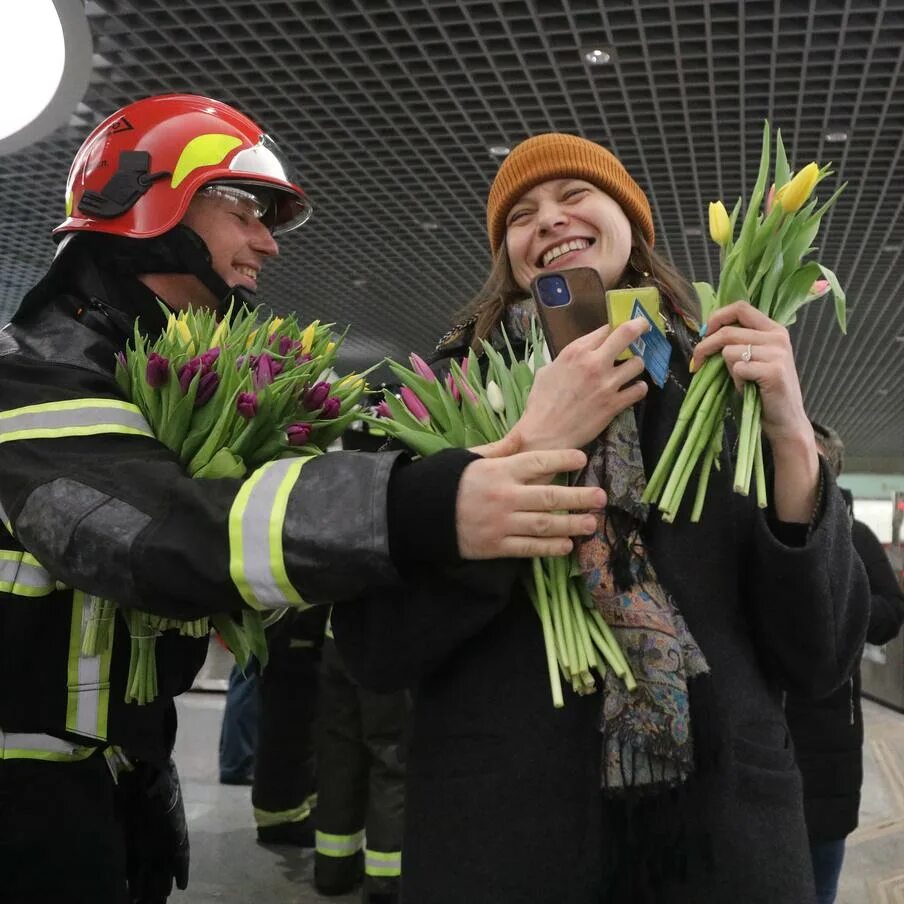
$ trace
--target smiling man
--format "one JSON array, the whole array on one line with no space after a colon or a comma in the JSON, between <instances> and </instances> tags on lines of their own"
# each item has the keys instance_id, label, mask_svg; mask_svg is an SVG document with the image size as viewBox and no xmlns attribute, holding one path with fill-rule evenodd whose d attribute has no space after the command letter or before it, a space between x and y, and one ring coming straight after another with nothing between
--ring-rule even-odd
<instances>
[{"instance_id":1,"label":"smiling man","mask_svg":"<svg viewBox=\"0 0 904 904\"><path fill-rule=\"evenodd\" d=\"M124 703L131 642L124 619L116 619L111 650L95 657L82 654L82 633L92 596L112 600L123 607L189 620L246 606L233 578L244 549L259 550L307 602L347 605L367 587L397 588L411 569L461 570L464 560L563 553L571 548L570 536L593 531L593 515L559 513L600 508L603 491L547 485L556 472L580 468L586 457L576 450L489 457L455 449L419 463L399 454L334 453L311 460L281 501L259 492L239 543L229 533L230 516L255 489L239 480L191 480L172 453L142 428L114 380L114 361L136 328L152 338L166 325L161 300L171 311L196 306L216 310L256 292L260 269L279 253L277 239L308 220L311 206L274 143L248 118L221 102L189 95L165 95L132 103L97 126L75 156L67 184L65 221L54 231L60 245L50 269L0 335L0 503L0 756L0 874L5 902L90 901L94 904L157 904L188 879L188 844L177 781L169 760L175 733L174 696L188 689L205 658L208 642L167 632L157 639L158 698L145 706ZM289 605L287 594L275 587L262 605L276 609ZM135 831L124 839L120 821Z\"/></svg>"}]
</instances>

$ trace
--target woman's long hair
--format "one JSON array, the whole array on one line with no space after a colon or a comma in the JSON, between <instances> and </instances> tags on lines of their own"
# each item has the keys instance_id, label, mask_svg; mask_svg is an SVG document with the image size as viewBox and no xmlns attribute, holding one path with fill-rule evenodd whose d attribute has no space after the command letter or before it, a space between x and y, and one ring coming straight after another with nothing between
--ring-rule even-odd
<instances>
[{"instance_id":1,"label":"woman's long hair","mask_svg":"<svg viewBox=\"0 0 904 904\"><path fill-rule=\"evenodd\" d=\"M652 249L638 227L632 223L632 251L620 282L611 288L654 286L660 290L662 312L685 352L689 354L690 343L684 317L699 322L700 308L695 292L684 276L668 261ZM526 297L524 290L515 283L505 241L500 247L485 283L463 312L463 318L473 322L472 347L479 351L482 339L487 338L500 322L507 306Z\"/></svg>"}]
</instances>

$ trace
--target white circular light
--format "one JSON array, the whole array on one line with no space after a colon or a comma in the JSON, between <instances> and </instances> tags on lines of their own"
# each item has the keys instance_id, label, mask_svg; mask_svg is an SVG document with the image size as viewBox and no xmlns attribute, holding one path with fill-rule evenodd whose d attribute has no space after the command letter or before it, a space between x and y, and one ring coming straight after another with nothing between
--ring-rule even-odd
<instances>
[{"instance_id":1,"label":"white circular light","mask_svg":"<svg viewBox=\"0 0 904 904\"><path fill-rule=\"evenodd\" d=\"M584 52L584 58L587 63L591 65L601 65L608 64L611 60L611 54L607 51L600 48L594 48Z\"/></svg>"},{"instance_id":2,"label":"white circular light","mask_svg":"<svg viewBox=\"0 0 904 904\"><path fill-rule=\"evenodd\" d=\"M68 121L88 85L92 64L92 41L83 3L78 0L29 0L16 6L15 14L4 17L4 50L0 57L0 83L7 85L0 108L0 154L12 153L43 137Z\"/></svg>"},{"instance_id":3,"label":"white circular light","mask_svg":"<svg viewBox=\"0 0 904 904\"><path fill-rule=\"evenodd\" d=\"M505 157L511 152L511 148L506 145L492 145L487 149L491 155L497 157Z\"/></svg>"},{"instance_id":4,"label":"white circular light","mask_svg":"<svg viewBox=\"0 0 904 904\"><path fill-rule=\"evenodd\" d=\"M848 132L841 130L836 130L825 133L825 140L830 143L845 143L848 139Z\"/></svg>"}]
</instances>

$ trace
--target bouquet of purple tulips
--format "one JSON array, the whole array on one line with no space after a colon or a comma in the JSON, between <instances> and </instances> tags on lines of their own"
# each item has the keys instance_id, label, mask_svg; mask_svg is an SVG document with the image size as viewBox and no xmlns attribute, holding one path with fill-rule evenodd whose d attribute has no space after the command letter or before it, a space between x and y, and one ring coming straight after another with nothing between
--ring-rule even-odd
<instances>
[{"instance_id":1,"label":"bouquet of purple tulips","mask_svg":"<svg viewBox=\"0 0 904 904\"><path fill-rule=\"evenodd\" d=\"M292 455L312 456L322 453L359 414L359 402L366 389L365 377L354 373L332 382L330 378L341 338L334 339L329 324L312 323L302 330L293 317L258 319L256 312L245 309L219 320L210 312L189 311L169 315L167 329L152 343L136 329L133 344L117 357L116 379L126 398L138 407L156 437L177 455L190 476L200 479L237 478L270 461ZM187 636L205 637L212 623L243 668L252 654L264 665L267 659L263 615L250 609L242 612L240 622L228 613L186 622L130 609L121 611L131 630L132 650L126 700L144 704L156 698L155 643L163 630L176 630ZM95 656L109 647L116 605L110 601L94 598L83 641L84 654Z\"/></svg>"}]
</instances>

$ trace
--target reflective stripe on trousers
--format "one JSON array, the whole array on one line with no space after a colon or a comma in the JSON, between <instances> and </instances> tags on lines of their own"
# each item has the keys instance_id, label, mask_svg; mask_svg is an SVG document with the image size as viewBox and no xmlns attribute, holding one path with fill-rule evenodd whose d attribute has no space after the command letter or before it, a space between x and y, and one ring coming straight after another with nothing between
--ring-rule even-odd
<instances>
[{"instance_id":1,"label":"reflective stripe on trousers","mask_svg":"<svg viewBox=\"0 0 904 904\"><path fill-rule=\"evenodd\" d=\"M94 598L80 591L73 591L73 597L67 672L67 693L66 729L85 736L103 740L107 739L110 684L110 669L113 643L99 655L87 656L82 653L82 641L91 612L91 603Z\"/></svg>"},{"instance_id":2,"label":"reflective stripe on trousers","mask_svg":"<svg viewBox=\"0 0 904 904\"><path fill-rule=\"evenodd\" d=\"M234 501L229 516L230 574L243 599L251 606L259 610L307 605L288 579L283 554L283 528L289 496L308 458L294 458L271 462L257 469L244 483Z\"/></svg>"},{"instance_id":3,"label":"reflective stripe on trousers","mask_svg":"<svg viewBox=\"0 0 904 904\"><path fill-rule=\"evenodd\" d=\"M260 827L268 827L280 824L297 822L301 822L310 817L311 813L317 802L317 795L312 793L302 804L297 807L282 811L269 811L255 807L253 811L256 825Z\"/></svg>"},{"instance_id":4,"label":"reflective stripe on trousers","mask_svg":"<svg viewBox=\"0 0 904 904\"><path fill-rule=\"evenodd\" d=\"M401 875L401 851L385 852L370 850L365 847L365 874L374 877L397 877Z\"/></svg>"},{"instance_id":5,"label":"reflective stripe on trousers","mask_svg":"<svg viewBox=\"0 0 904 904\"><path fill-rule=\"evenodd\" d=\"M362 849L364 842L364 829L352 834L344 835L327 833L319 831L315 831L315 849L318 854L329 857L339 858L352 856Z\"/></svg>"},{"instance_id":6,"label":"reflective stripe on trousers","mask_svg":"<svg viewBox=\"0 0 904 904\"><path fill-rule=\"evenodd\" d=\"M35 598L50 595L56 588L56 583L50 575L31 554L23 551L7 550L0 550L0 591L19 596Z\"/></svg>"}]
</instances>

